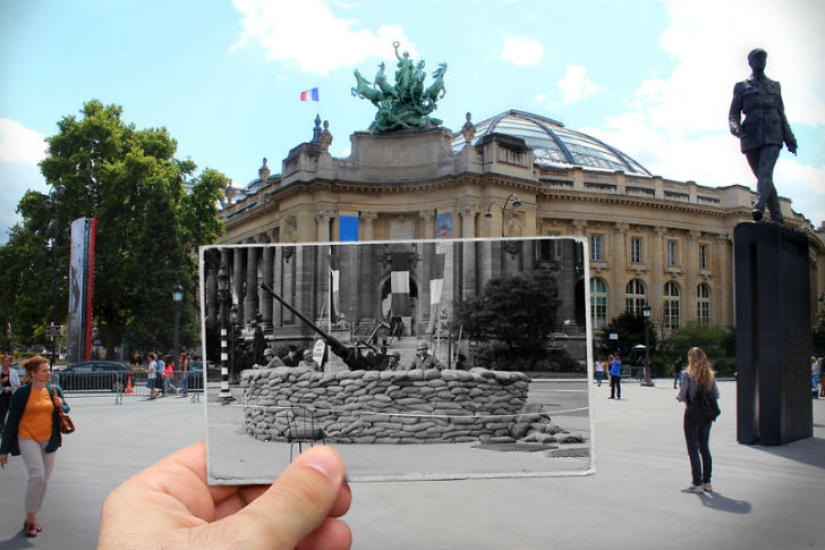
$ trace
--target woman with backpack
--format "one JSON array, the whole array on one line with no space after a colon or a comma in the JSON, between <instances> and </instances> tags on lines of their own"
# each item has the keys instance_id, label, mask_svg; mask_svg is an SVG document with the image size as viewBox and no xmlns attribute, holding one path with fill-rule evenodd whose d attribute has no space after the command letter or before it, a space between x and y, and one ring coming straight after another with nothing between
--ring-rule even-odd
<instances>
[{"instance_id":1,"label":"woman with backpack","mask_svg":"<svg viewBox=\"0 0 825 550\"><path fill-rule=\"evenodd\" d=\"M688 354L688 368L681 373L681 388L675 399L686 404L683 422L685 437L692 475L692 484L680 490L689 493L711 492L712 459L709 447L709 436L712 423L719 413L716 402L719 397L719 392L715 379L715 373L712 369L705 352L700 347L692 347Z\"/></svg>"}]
</instances>

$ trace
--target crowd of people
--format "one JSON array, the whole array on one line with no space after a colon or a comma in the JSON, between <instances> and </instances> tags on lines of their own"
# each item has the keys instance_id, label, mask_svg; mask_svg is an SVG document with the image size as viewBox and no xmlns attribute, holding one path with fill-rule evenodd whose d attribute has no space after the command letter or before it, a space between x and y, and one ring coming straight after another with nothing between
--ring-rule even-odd
<instances>
[{"instance_id":1,"label":"crowd of people","mask_svg":"<svg viewBox=\"0 0 825 550\"><path fill-rule=\"evenodd\" d=\"M186 352L180 353L177 363L173 362L171 355L162 355L149 352L145 357L147 376L146 388L150 390L150 398L164 397L173 391L183 398L188 397L188 382L190 374L190 357ZM178 385L174 385L176 378Z\"/></svg>"}]
</instances>

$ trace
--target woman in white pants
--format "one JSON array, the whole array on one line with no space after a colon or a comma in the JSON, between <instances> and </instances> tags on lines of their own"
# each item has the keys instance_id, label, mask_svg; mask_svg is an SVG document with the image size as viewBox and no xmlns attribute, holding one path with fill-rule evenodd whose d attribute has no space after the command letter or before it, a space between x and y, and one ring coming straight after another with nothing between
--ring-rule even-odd
<instances>
[{"instance_id":1,"label":"woman in white pants","mask_svg":"<svg viewBox=\"0 0 825 550\"><path fill-rule=\"evenodd\" d=\"M50 384L50 372L48 360L40 356L36 356L24 362L28 382L16 390L12 396L6 425L0 445L0 466L5 468L9 456L22 455L29 474L26 496L24 529L27 537L35 537L43 528L37 521L36 515L42 504L55 460L56 452L62 443L58 407L68 413L69 407L63 399L63 392L58 386Z\"/></svg>"}]
</instances>

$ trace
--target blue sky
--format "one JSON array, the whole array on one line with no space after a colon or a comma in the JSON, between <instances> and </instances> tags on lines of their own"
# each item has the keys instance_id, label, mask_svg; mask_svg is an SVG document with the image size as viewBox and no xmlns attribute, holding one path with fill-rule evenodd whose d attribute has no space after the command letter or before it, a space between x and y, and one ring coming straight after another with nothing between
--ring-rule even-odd
<instances>
[{"instance_id":1,"label":"blue sky","mask_svg":"<svg viewBox=\"0 0 825 550\"><path fill-rule=\"evenodd\" d=\"M817 227L825 220L825 43L822 31L825 2L818 0L688 0L577 0L427 0L416 2L365 0L172 0L3 0L0 4L0 243L7 241L7 229L17 221L16 206L26 189L48 190L36 165L45 155L44 137L56 134L58 119L77 114L86 100L94 99L123 106L125 120L141 128L165 126L178 142L178 156L221 171L242 187L255 178L264 156L275 174L291 148L311 139L315 114L330 122L333 156L348 157L350 133L366 130L376 114L370 102L350 96L356 67L371 81L379 63L395 64L394 40L431 71L441 62L447 62L446 93L435 113L450 130L459 131L469 111L475 123L514 107L562 121L566 126L596 136L633 157L656 175L712 186L755 185L736 139L729 135L726 120L733 84L749 75L746 53L757 45L769 51L767 74L782 83L787 114L800 144L797 158L783 150L775 172L778 191ZM316 87L320 89L320 103L300 103L300 92Z\"/></svg>"}]
</instances>

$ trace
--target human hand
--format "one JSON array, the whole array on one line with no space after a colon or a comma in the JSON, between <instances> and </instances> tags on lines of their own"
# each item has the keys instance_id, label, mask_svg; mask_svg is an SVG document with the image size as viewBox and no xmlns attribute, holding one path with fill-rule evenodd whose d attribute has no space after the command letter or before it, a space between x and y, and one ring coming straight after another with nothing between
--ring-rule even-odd
<instances>
[{"instance_id":1,"label":"human hand","mask_svg":"<svg viewBox=\"0 0 825 550\"><path fill-rule=\"evenodd\" d=\"M150 548L198 549L202 548L285 549L319 547L343 550L349 549L352 537L348 526L338 518L347 512L351 502L351 492L345 480L345 466L339 454L329 447L315 446L301 454L271 486L209 486L206 481L206 453L204 441L179 451L137 474L112 491L105 501L101 516L98 550Z\"/></svg>"},{"instance_id":2,"label":"human hand","mask_svg":"<svg viewBox=\"0 0 825 550\"><path fill-rule=\"evenodd\" d=\"M786 144L788 149L792 154L796 156L797 152L797 143L795 142L791 142Z\"/></svg>"},{"instance_id":3,"label":"human hand","mask_svg":"<svg viewBox=\"0 0 825 550\"><path fill-rule=\"evenodd\" d=\"M2 454L4 455L0 455L0 467L5 468L8 462L8 455L6 454Z\"/></svg>"}]
</instances>

